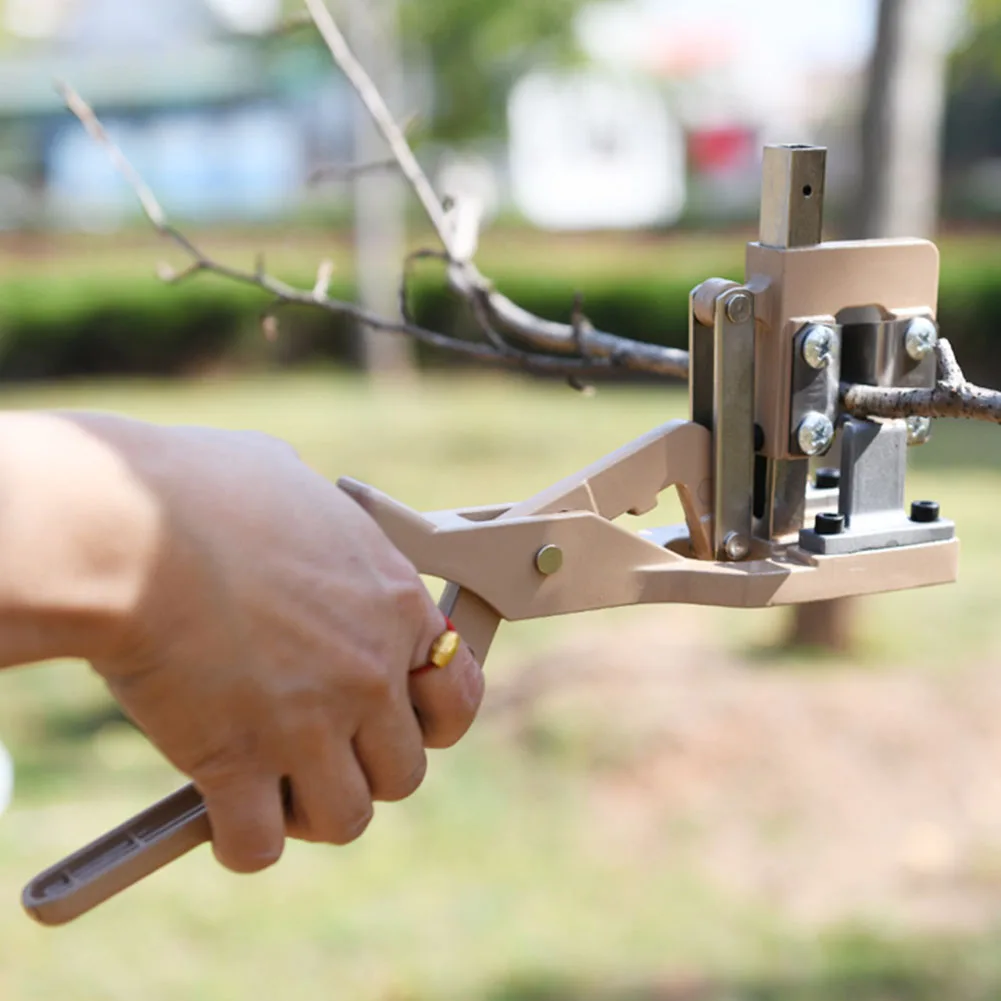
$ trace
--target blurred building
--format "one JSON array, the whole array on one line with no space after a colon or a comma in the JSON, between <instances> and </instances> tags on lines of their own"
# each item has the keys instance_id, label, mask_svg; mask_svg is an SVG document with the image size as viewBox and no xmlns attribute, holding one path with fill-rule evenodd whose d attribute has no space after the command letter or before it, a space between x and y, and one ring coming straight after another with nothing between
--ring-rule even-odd
<instances>
[{"instance_id":1,"label":"blurred building","mask_svg":"<svg viewBox=\"0 0 1001 1001\"><path fill-rule=\"evenodd\" d=\"M477 176L492 211L512 205L535 225L558 229L625 228L674 225L683 215L698 222L747 218L756 210L761 146L772 141L825 141L833 148L828 181L833 200L854 156L854 133L864 69L872 43L876 0L807 5L786 0L601 0L582 9L576 30L588 64L569 73L541 67L516 85L509 100L509 143L477 149L473 158L439 150L436 157L452 179ZM281 12L280 0L2 0L4 17L21 42L0 52L0 227L43 225L111 228L135 213L134 200L99 149L62 107L51 81L65 78L86 97L173 216L208 222L275 219L314 209L305 180L318 163L353 160L352 97L322 48L263 40Z\"/></svg>"},{"instance_id":2,"label":"blurred building","mask_svg":"<svg viewBox=\"0 0 1001 1001\"><path fill-rule=\"evenodd\" d=\"M302 47L295 54L264 44L252 34L234 32L234 21L220 11L261 12L260 2L232 7L232 0L72 0L30 0L45 9L24 8L23 23L37 36L0 59L0 178L0 226L43 222L60 225L109 228L134 212L133 198L109 166L108 157L65 112L52 84L55 79L69 80L99 111L106 126L172 213L208 221L270 218L293 211L312 163L350 149L350 125L346 94L326 62Z\"/></svg>"},{"instance_id":3,"label":"blurred building","mask_svg":"<svg viewBox=\"0 0 1001 1001\"><path fill-rule=\"evenodd\" d=\"M519 207L533 222L565 229L592 226L624 227L673 223L682 212L700 221L749 217L758 209L761 148L768 142L826 142L832 147L828 186L833 199L849 183L855 155L855 128L876 20L876 0L839 0L839 4L807 5L788 0L607 0L585 6L578 19L578 37L592 67L587 74L533 76L516 90L511 102L512 192Z\"/></svg>"},{"instance_id":4,"label":"blurred building","mask_svg":"<svg viewBox=\"0 0 1001 1001\"><path fill-rule=\"evenodd\" d=\"M658 87L640 78L615 76L595 70L570 74L536 73L523 79L513 91L510 102L510 169L513 198L524 215L535 225L556 230L632 229L675 224L684 210L686 194L685 145L680 125Z\"/></svg>"}]
</instances>

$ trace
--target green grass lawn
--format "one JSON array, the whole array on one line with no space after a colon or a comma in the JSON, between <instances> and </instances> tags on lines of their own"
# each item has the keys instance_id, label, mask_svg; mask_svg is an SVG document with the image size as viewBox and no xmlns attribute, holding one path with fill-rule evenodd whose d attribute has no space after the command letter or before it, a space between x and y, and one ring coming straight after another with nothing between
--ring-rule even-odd
<instances>
[{"instance_id":1,"label":"green grass lawn","mask_svg":"<svg viewBox=\"0 0 1001 1001\"><path fill-rule=\"evenodd\" d=\"M367 837L345 850L292 845L279 867L257 877L231 877L201 850L72 927L57 931L40 930L21 915L19 888L30 875L175 787L179 780L112 710L99 684L79 665L63 663L0 677L0 734L20 765L16 807L0 821L0 998L86 1001L272 999L563 1001L700 997L683 986L707 975L729 985L720 998L941 998L942 978L965 999L995 997L1000 982L990 943L890 946L863 935L812 940L776 914L748 906L699 880L675 859L666 835L662 851L629 858L606 854L588 833L594 819L585 763L573 754L541 759L486 722L458 750L435 757L427 786L409 802L382 810ZM685 409L684 397L672 389L613 389L588 398L557 387L488 379L442 380L392 395L335 374L318 374L170 384L93 384L7 391L6 406L108 408L151 420L267 430L294 443L307 461L331 476L346 474L371 482L419 509L518 500ZM912 662L940 672L961 660L1001 655L997 562L1001 549L1001 428L942 426L932 444L914 453L913 496L933 496L960 525L964 546L962 582L953 587L875 598L864 605L862 658L876 670ZM581 619L505 626L489 666L493 678L570 637ZM704 621L733 648L765 648L780 635L786 613L713 612ZM613 625L636 613L621 611L587 617L588 624ZM663 609L664 629L684 622L685 609Z\"/></svg>"}]
</instances>

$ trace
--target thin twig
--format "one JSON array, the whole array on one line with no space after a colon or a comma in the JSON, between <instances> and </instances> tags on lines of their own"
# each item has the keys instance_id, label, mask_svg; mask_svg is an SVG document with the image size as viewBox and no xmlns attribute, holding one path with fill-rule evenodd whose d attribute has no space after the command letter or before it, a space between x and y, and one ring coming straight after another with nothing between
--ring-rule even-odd
<instances>
[{"instance_id":1,"label":"thin twig","mask_svg":"<svg viewBox=\"0 0 1001 1001\"><path fill-rule=\"evenodd\" d=\"M511 346L500 331L496 329L492 319L489 303L489 294L482 290L474 287L466 297L474 317L481 331L494 348L501 354L519 353L518 349Z\"/></svg>"},{"instance_id":2,"label":"thin twig","mask_svg":"<svg viewBox=\"0 0 1001 1001\"><path fill-rule=\"evenodd\" d=\"M355 304L330 298L325 287L329 282L328 267L321 265L316 284L312 290L296 288L265 272L263 260L259 255L252 272L217 262L170 224L166 213L151 190L108 134L91 108L72 88L64 84L59 87L68 106L107 153L118 170L137 196L144 214L158 232L185 252L192 261L180 272L163 265L160 269L160 277L175 285L205 271L266 292L275 300L265 315L271 315L278 306L298 305L321 308L333 314L342 315L374 330L410 336L427 345L461 354L479 361L533 373L568 377L591 372L609 365L589 365L578 360L540 355L509 348L500 352L490 345L469 341L430 330L410 320L392 320L375 314Z\"/></svg>"},{"instance_id":3,"label":"thin twig","mask_svg":"<svg viewBox=\"0 0 1001 1001\"><path fill-rule=\"evenodd\" d=\"M587 357L587 345L586 341L588 333L594 329L584 312L583 305L584 300L582 292L575 292L571 320L571 326L575 345L579 354L583 357Z\"/></svg>"},{"instance_id":4,"label":"thin twig","mask_svg":"<svg viewBox=\"0 0 1001 1001\"><path fill-rule=\"evenodd\" d=\"M398 162L393 158L388 158L381 160L355 164L326 164L313 169L307 179L307 186L313 187L328 181L344 182L354 180L359 177L374 174L391 172L399 169Z\"/></svg>"},{"instance_id":5,"label":"thin twig","mask_svg":"<svg viewBox=\"0 0 1001 1001\"><path fill-rule=\"evenodd\" d=\"M581 292L577 291L574 296L574 300L571 315L571 327L578 353L583 358L588 358L586 339L587 334L593 327L584 312L583 306L584 298ZM572 375L567 381L571 389L589 396L595 392L594 387Z\"/></svg>"},{"instance_id":6,"label":"thin twig","mask_svg":"<svg viewBox=\"0 0 1001 1001\"><path fill-rule=\"evenodd\" d=\"M450 196L445 209L449 223L450 241L450 253L454 271L462 274L474 259L478 249L483 216L483 207L478 199L464 195Z\"/></svg>"},{"instance_id":7,"label":"thin twig","mask_svg":"<svg viewBox=\"0 0 1001 1001\"><path fill-rule=\"evenodd\" d=\"M950 388L959 388L967 384L966 378L949 341L941 338L936 345L937 365L938 376L941 384Z\"/></svg>"},{"instance_id":8,"label":"thin twig","mask_svg":"<svg viewBox=\"0 0 1001 1001\"><path fill-rule=\"evenodd\" d=\"M152 191L115 143L111 140L102 124L84 100L66 83L59 81L55 85L67 107L76 115L92 138L107 151L115 167L130 185L141 203L144 213L155 228L162 233L167 229L166 215Z\"/></svg>"},{"instance_id":9,"label":"thin twig","mask_svg":"<svg viewBox=\"0 0 1001 1001\"><path fill-rule=\"evenodd\" d=\"M323 0L304 0L308 11L336 63L361 99L423 207L445 249L451 252L447 221L441 203L412 150L401 128L397 123L373 80L354 55Z\"/></svg>"},{"instance_id":10,"label":"thin twig","mask_svg":"<svg viewBox=\"0 0 1001 1001\"><path fill-rule=\"evenodd\" d=\"M284 302L309 304L349 316L373 329L412 335L425 342L498 364L546 374L587 374L615 368L678 377L687 375L688 353L633 341L597 331L587 333L587 362L573 356L579 354L572 327L535 317L498 293L474 266L453 252L453 228L447 214L413 152L401 127L396 123L377 88L353 54L322 0L306 0L306 6L332 55L360 97L432 223L450 262L449 279L451 286L467 300L491 344L485 346L424 329L413 323L386 320L351 304L319 298L274 279L265 272L260 259L253 275L212 260L181 232L172 227L155 195L110 137L88 104L66 84L59 87L65 102L103 149L138 197L144 212L155 229L185 252L193 262L185 271L170 276L172 281L183 281L205 270L262 289ZM536 350L525 351L512 347L499 331L509 332Z\"/></svg>"},{"instance_id":11,"label":"thin twig","mask_svg":"<svg viewBox=\"0 0 1001 1001\"><path fill-rule=\"evenodd\" d=\"M314 298L321 301L328 298L330 286L335 270L334 262L328 259L322 261L318 269L317 276L313 291Z\"/></svg>"},{"instance_id":12,"label":"thin twig","mask_svg":"<svg viewBox=\"0 0 1001 1001\"><path fill-rule=\"evenodd\" d=\"M407 322L414 322L409 296L410 284L416 264L425 260L448 261L447 254L443 251L430 248L421 248L408 254L404 261L398 293L398 298L400 313Z\"/></svg>"}]
</instances>

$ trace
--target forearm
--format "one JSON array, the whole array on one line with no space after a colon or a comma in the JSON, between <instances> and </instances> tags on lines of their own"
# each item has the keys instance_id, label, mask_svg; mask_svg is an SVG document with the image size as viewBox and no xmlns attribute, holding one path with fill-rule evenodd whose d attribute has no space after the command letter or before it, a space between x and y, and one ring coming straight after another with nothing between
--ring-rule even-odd
<instances>
[{"instance_id":1,"label":"forearm","mask_svg":"<svg viewBox=\"0 0 1001 1001\"><path fill-rule=\"evenodd\" d=\"M96 429L114 424L115 418L100 418L92 423L69 415L46 413L0 413L0 668L63 656L100 657L115 645L127 615L141 599L157 550L160 516L158 504L149 489L133 473L122 449L109 444L110 437Z\"/></svg>"}]
</instances>

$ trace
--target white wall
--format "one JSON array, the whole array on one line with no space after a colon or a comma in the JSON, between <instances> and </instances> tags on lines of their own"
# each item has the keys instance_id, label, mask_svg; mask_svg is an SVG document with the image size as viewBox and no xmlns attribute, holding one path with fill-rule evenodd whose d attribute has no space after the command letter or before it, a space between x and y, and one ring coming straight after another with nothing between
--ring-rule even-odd
<instances>
[{"instance_id":1,"label":"white wall","mask_svg":"<svg viewBox=\"0 0 1001 1001\"><path fill-rule=\"evenodd\" d=\"M673 223L678 219L685 205L685 139L660 88L648 82L594 71L571 74L535 73L523 79L514 89L509 103L510 167L513 200L521 212L537 227L562 230L638 228Z\"/></svg>"}]
</instances>

